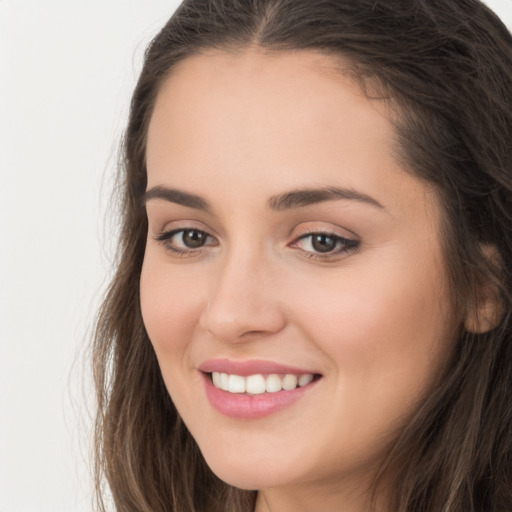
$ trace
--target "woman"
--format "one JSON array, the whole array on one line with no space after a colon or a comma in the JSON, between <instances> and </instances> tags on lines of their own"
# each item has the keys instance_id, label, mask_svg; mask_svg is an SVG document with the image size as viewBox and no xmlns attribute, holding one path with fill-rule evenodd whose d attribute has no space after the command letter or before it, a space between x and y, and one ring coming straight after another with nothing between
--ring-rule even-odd
<instances>
[{"instance_id":1,"label":"woman","mask_svg":"<svg viewBox=\"0 0 512 512\"><path fill-rule=\"evenodd\" d=\"M512 37L496 16L477 0L412 1L408 0L186 0L150 45L133 99L124 148L122 223L118 269L102 309L95 342L95 367L99 406L97 425L97 479L106 478L118 511L280 511L484 512L512 510L511 306L512 290Z\"/></svg>"}]
</instances>

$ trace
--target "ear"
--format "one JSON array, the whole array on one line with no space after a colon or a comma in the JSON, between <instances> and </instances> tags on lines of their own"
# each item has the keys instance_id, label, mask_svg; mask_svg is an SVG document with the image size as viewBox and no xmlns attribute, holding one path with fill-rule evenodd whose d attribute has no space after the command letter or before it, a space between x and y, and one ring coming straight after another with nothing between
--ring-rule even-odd
<instances>
[{"instance_id":1,"label":"ear","mask_svg":"<svg viewBox=\"0 0 512 512\"><path fill-rule=\"evenodd\" d=\"M464 323L466 331L477 334L488 332L497 326L500 322L504 314L503 302L498 283L490 277L490 273L483 271L478 281L473 302L469 304ZM485 269L500 268L500 258L497 249L493 246L486 245L481 247L486 262ZM494 271L494 275L498 274Z\"/></svg>"}]
</instances>

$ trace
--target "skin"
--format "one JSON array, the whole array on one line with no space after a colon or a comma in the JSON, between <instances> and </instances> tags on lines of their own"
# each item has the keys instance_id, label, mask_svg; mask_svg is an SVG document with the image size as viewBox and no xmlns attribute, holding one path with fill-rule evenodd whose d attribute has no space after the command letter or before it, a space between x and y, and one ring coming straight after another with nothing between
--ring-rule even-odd
<instances>
[{"instance_id":1,"label":"skin","mask_svg":"<svg viewBox=\"0 0 512 512\"><path fill-rule=\"evenodd\" d=\"M148 190L160 185L200 196L211 206L207 211L156 198L147 200L149 231L141 279L141 304L145 325L159 361L169 393L212 470L224 481L239 487L260 490L256 511L329 511L360 512L368 510L368 484L398 432L439 377L450 354L458 325L449 292L440 236L440 207L434 190L404 170L394 156L394 132L388 119L389 107L384 101L368 100L355 84L334 69L340 63L310 51L266 54L256 48L234 53L209 53L186 59L166 80L159 93L149 128L147 152ZM261 359L313 370L323 376L310 392L294 404L274 414L255 420L233 419L222 415L208 403L198 365L210 358ZM294 190L336 186L370 196L377 204L356 199L333 199L295 208L274 210L267 205L271 197ZM320 232L357 241L358 249L319 256L307 235ZM208 233L205 246L179 254L173 251L187 249L180 233L163 242L156 239L164 232L188 228ZM387 510L382 497L378 510Z\"/></svg>"}]
</instances>

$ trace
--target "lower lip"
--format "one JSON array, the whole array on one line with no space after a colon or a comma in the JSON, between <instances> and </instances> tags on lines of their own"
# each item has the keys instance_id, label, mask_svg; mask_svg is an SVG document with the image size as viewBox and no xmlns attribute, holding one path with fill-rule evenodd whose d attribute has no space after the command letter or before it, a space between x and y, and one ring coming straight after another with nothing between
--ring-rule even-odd
<instances>
[{"instance_id":1,"label":"lower lip","mask_svg":"<svg viewBox=\"0 0 512 512\"><path fill-rule=\"evenodd\" d=\"M318 379L305 386L288 391L284 390L273 393L264 393L256 395L252 395L231 393L217 388L213 385L210 374L203 374L207 397L213 407L223 415L234 418L247 419L258 419L275 413L291 405L297 401L310 391L317 384Z\"/></svg>"}]
</instances>

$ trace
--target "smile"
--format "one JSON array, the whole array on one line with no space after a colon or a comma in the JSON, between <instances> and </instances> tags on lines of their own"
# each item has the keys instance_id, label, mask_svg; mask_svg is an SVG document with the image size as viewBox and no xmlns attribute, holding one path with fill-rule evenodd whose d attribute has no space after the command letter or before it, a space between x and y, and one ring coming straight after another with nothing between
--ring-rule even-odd
<instances>
[{"instance_id":1,"label":"smile","mask_svg":"<svg viewBox=\"0 0 512 512\"><path fill-rule=\"evenodd\" d=\"M260 374L249 375L245 377L238 375L219 372L212 372L211 376L213 384L216 388L235 394L246 393L250 395L259 395L265 393L275 393L283 390L290 391L309 384L314 380L314 375L310 373L301 375L289 374L282 375L276 374L271 374L267 376Z\"/></svg>"},{"instance_id":2,"label":"smile","mask_svg":"<svg viewBox=\"0 0 512 512\"><path fill-rule=\"evenodd\" d=\"M236 361L225 359L215 359L201 364L198 369L202 375L207 398L213 408L225 416L241 419L258 419L276 413L302 399L315 389L322 379L322 375L313 371L266 361Z\"/></svg>"}]
</instances>

